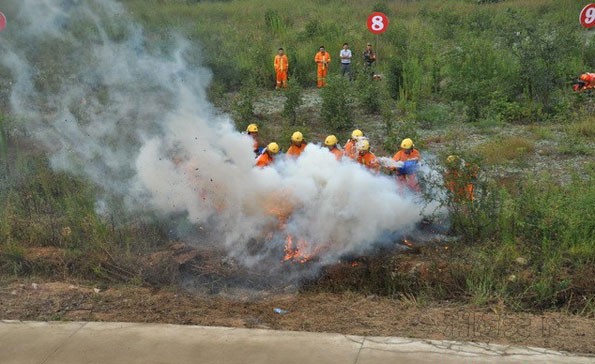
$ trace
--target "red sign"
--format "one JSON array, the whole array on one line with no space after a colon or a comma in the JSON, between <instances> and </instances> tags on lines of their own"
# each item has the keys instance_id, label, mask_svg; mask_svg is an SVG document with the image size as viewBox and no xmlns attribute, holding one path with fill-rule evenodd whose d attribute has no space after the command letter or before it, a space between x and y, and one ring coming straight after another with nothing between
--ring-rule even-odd
<instances>
[{"instance_id":1,"label":"red sign","mask_svg":"<svg viewBox=\"0 0 595 364\"><path fill-rule=\"evenodd\" d=\"M367 26L369 31L375 34L380 34L386 31L389 23L389 19L384 13L380 12L375 12L368 16L367 22Z\"/></svg>"},{"instance_id":2,"label":"red sign","mask_svg":"<svg viewBox=\"0 0 595 364\"><path fill-rule=\"evenodd\" d=\"M6 25L6 19L5 15L1 12L0 13L0 31L3 31L5 29Z\"/></svg>"},{"instance_id":3,"label":"red sign","mask_svg":"<svg viewBox=\"0 0 595 364\"><path fill-rule=\"evenodd\" d=\"M579 19L581 25L586 28L590 28L594 26L595 26L595 4L593 3L586 5L582 10Z\"/></svg>"}]
</instances>

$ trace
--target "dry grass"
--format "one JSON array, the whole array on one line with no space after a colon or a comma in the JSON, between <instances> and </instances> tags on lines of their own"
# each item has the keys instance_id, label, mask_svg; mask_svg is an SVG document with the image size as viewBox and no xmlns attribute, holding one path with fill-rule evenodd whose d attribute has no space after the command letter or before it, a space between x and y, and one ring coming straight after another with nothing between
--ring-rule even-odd
<instances>
[{"instance_id":1,"label":"dry grass","mask_svg":"<svg viewBox=\"0 0 595 364\"><path fill-rule=\"evenodd\" d=\"M512 136L497 140L490 141L476 147L475 152L483 158L485 164L491 165L498 164L503 164L511 161L515 161L521 159L534 151L534 143L532 140L519 136Z\"/></svg>"}]
</instances>

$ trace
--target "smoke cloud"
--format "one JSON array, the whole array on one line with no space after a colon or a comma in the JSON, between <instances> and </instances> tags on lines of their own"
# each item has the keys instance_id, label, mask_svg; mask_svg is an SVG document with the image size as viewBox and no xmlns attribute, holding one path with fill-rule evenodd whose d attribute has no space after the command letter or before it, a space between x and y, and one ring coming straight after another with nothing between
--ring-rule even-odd
<instances>
[{"instance_id":1,"label":"smoke cloud","mask_svg":"<svg viewBox=\"0 0 595 364\"><path fill-rule=\"evenodd\" d=\"M183 216L198 228L209 230L216 238L209 242L218 244L237 260L250 267L272 257L276 263L287 233L308 241L311 251L319 252L320 264L332 263L344 254L362 253L389 236L407 232L420 220L424 204L411 195L400 191L393 178L373 174L351 161L338 162L327 150L311 144L297 161L281 158L270 168L255 168L251 139L236 130L230 117L219 112L207 101L206 90L212 74L200 65L200 54L196 46L174 35L156 41L148 39L143 29L134 23L123 6L110 0L22 0L12 2L3 10L9 19L9 26L0 36L0 68L11 79L10 110L21 122L21 127L48 151L53 168L85 176L110 194L122 198L130 210L154 211L167 222L169 216ZM263 242L257 250L248 246L254 241Z\"/></svg>"}]
</instances>

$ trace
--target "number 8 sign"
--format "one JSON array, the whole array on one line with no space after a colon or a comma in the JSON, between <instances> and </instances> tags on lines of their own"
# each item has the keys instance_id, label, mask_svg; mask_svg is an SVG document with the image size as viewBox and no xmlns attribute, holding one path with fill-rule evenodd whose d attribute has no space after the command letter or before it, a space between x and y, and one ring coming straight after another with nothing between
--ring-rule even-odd
<instances>
[{"instance_id":1,"label":"number 8 sign","mask_svg":"<svg viewBox=\"0 0 595 364\"><path fill-rule=\"evenodd\" d=\"M375 12L370 14L367 20L367 24L368 30L374 34L380 34L386 31L389 23L389 19L384 13L380 12Z\"/></svg>"},{"instance_id":2,"label":"number 8 sign","mask_svg":"<svg viewBox=\"0 0 595 364\"><path fill-rule=\"evenodd\" d=\"M588 28L595 26L595 4L591 3L584 7L581 12L579 17L580 23L583 27Z\"/></svg>"}]
</instances>

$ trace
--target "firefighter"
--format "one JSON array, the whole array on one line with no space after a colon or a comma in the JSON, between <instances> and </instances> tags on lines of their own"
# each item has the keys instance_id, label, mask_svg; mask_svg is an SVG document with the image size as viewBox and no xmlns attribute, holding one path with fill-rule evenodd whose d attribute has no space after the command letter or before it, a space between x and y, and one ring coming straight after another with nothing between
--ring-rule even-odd
<instances>
[{"instance_id":1,"label":"firefighter","mask_svg":"<svg viewBox=\"0 0 595 364\"><path fill-rule=\"evenodd\" d=\"M356 161L369 169L374 172L378 173L380 169L380 166L376 157L370 150L370 142L366 139L360 139L356 145L357 153L357 157Z\"/></svg>"},{"instance_id":2,"label":"firefighter","mask_svg":"<svg viewBox=\"0 0 595 364\"><path fill-rule=\"evenodd\" d=\"M275 155L279 152L279 146L276 142L272 142L267 145L267 146L263 151L261 155L257 158L256 162L256 166L263 168L273 163Z\"/></svg>"},{"instance_id":3,"label":"firefighter","mask_svg":"<svg viewBox=\"0 0 595 364\"><path fill-rule=\"evenodd\" d=\"M260 146L259 140L259 136L258 134L259 132L257 124L249 124L246 130L246 133L252 137L254 142L253 143L253 149L256 158L261 154L264 149L264 148Z\"/></svg>"},{"instance_id":4,"label":"firefighter","mask_svg":"<svg viewBox=\"0 0 595 364\"><path fill-rule=\"evenodd\" d=\"M414 144L411 138L404 138L400 145L400 150L395 153L393 159L396 163L396 168L393 169L396 171L397 181L401 184L406 186L413 191L419 192L420 190L416 175L417 168L420 160L420 154L418 150L414 148Z\"/></svg>"},{"instance_id":5,"label":"firefighter","mask_svg":"<svg viewBox=\"0 0 595 364\"><path fill-rule=\"evenodd\" d=\"M474 194L475 184L478 172L478 166L465 161L456 155L449 155L446 160L446 168L444 178L445 187L449 190L453 197L453 201L457 202L468 201L472 201L475 199Z\"/></svg>"},{"instance_id":6,"label":"firefighter","mask_svg":"<svg viewBox=\"0 0 595 364\"><path fill-rule=\"evenodd\" d=\"M298 157L299 157L304 150L307 144L304 139L303 134L299 131L297 131L292 134L291 139L291 145L288 149L286 154L289 156L297 158Z\"/></svg>"},{"instance_id":7,"label":"firefighter","mask_svg":"<svg viewBox=\"0 0 595 364\"><path fill-rule=\"evenodd\" d=\"M335 156L337 160L341 160L343 156L343 152L338 146L338 140L336 136L334 135L330 135L325 138L324 144L334 156Z\"/></svg>"},{"instance_id":8,"label":"firefighter","mask_svg":"<svg viewBox=\"0 0 595 364\"><path fill-rule=\"evenodd\" d=\"M577 92L581 92L585 90L595 89L595 73L583 73L576 82L573 83L573 90Z\"/></svg>"},{"instance_id":9,"label":"firefighter","mask_svg":"<svg viewBox=\"0 0 595 364\"><path fill-rule=\"evenodd\" d=\"M320 46L319 50L316 54L314 60L317 65L317 87L320 88L326 86L326 77L328 73L328 68L330 64L331 60L330 53L326 52L324 46Z\"/></svg>"},{"instance_id":10,"label":"firefighter","mask_svg":"<svg viewBox=\"0 0 595 364\"><path fill-rule=\"evenodd\" d=\"M364 136L363 132L359 129L355 129L352 133L350 138L346 143L343 149L344 149L344 154L350 158L355 160L357 156L356 146L356 142L357 142L359 138L363 138Z\"/></svg>"},{"instance_id":11,"label":"firefighter","mask_svg":"<svg viewBox=\"0 0 595 364\"><path fill-rule=\"evenodd\" d=\"M288 62L288 57L284 53L283 48L279 48L277 54L274 59L274 68L276 75L276 89L280 89L281 87L286 88L287 86Z\"/></svg>"}]
</instances>

